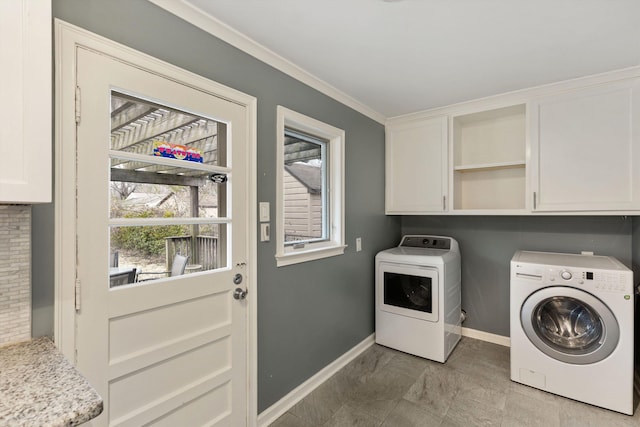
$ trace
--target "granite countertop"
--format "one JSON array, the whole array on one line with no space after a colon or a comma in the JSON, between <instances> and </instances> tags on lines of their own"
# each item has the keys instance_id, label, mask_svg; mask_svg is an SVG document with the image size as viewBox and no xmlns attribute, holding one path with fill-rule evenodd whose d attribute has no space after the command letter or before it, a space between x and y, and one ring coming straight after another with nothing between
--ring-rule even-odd
<instances>
[{"instance_id":1,"label":"granite countertop","mask_svg":"<svg viewBox=\"0 0 640 427\"><path fill-rule=\"evenodd\" d=\"M103 409L103 400L87 381L64 357L57 349L51 340L46 337L0 347L0 426L74 426L87 421L99 415Z\"/></svg>"}]
</instances>

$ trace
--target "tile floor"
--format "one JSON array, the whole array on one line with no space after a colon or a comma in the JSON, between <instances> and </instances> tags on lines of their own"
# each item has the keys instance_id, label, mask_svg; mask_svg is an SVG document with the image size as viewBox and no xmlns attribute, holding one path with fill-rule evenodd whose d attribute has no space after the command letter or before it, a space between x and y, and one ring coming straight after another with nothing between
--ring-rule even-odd
<instances>
[{"instance_id":1,"label":"tile floor","mask_svg":"<svg viewBox=\"0 0 640 427\"><path fill-rule=\"evenodd\" d=\"M391 427L436 426L459 427L479 426L604 427L640 427L640 409L636 409L633 417L595 407L557 396L510 381L509 369L509 348L464 337L445 364L429 361L377 345L373 346L333 376L273 423L270 427L370 427Z\"/></svg>"}]
</instances>

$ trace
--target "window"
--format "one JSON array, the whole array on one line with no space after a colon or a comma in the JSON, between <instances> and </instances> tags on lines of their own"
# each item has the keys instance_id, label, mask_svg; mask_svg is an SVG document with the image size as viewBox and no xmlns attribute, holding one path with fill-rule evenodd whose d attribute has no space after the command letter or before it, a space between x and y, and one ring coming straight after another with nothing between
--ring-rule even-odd
<instances>
[{"instance_id":1,"label":"window","mask_svg":"<svg viewBox=\"0 0 640 427\"><path fill-rule=\"evenodd\" d=\"M344 252L344 131L278 105L277 169L277 265L282 266L343 254Z\"/></svg>"},{"instance_id":2,"label":"window","mask_svg":"<svg viewBox=\"0 0 640 427\"><path fill-rule=\"evenodd\" d=\"M227 196L225 180L218 182L211 179L212 174L224 177L231 171L227 166L226 149L227 125L209 118L178 110L119 92L111 91L110 180L110 238L109 263L110 287L143 282L148 283L152 280L227 267L226 250L229 220L226 216Z\"/></svg>"}]
</instances>

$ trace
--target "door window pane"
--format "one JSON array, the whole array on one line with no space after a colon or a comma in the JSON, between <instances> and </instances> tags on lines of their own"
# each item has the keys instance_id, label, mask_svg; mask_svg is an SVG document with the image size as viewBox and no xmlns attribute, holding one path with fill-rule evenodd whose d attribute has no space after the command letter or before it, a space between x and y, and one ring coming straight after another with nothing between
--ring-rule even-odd
<instances>
[{"instance_id":1,"label":"door window pane","mask_svg":"<svg viewBox=\"0 0 640 427\"><path fill-rule=\"evenodd\" d=\"M170 217L183 218L188 217L211 218L221 217L220 200L223 192L221 188L227 184L213 183L209 177L211 173L206 171L183 169L179 170L179 174L150 172L156 165L151 163L137 162L137 168L133 170L119 169L118 165L111 167L110 200L110 218L131 218L150 217L157 218ZM112 165L115 159L111 159Z\"/></svg>"},{"instance_id":2,"label":"door window pane","mask_svg":"<svg viewBox=\"0 0 640 427\"><path fill-rule=\"evenodd\" d=\"M109 270L111 287L127 284L147 282L152 280L217 269L226 267L226 255L223 243L226 237L226 224L185 225L179 224L170 225L136 226L114 226L110 228L110 251Z\"/></svg>"},{"instance_id":3,"label":"door window pane","mask_svg":"<svg viewBox=\"0 0 640 427\"><path fill-rule=\"evenodd\" d=\"M176 159L218 166L227 166L223 143L226 139L226 127L224 123L182 111L116 92L112 92L110 150ZM136 169L135 165L124 164L123 169ZM157 172L166 172L159 167Z\"/></svg>"},{"instance_id":4,"label":"door window pane","mask_svg":"<svg viewBox=\"0 0 640 427\"><path fill-rule=\"evenodd\" d=\"M117 92L111 92L111 130L109 163L110 175L110 211L109 286L114 287L132 283L143 283L163 278L226 267L227 241L226 237L230 226L227 215L227 176L230 171L227 167L227 124ZM222 223L207 222L222 218Z\"/></svg>"}]
</instances>

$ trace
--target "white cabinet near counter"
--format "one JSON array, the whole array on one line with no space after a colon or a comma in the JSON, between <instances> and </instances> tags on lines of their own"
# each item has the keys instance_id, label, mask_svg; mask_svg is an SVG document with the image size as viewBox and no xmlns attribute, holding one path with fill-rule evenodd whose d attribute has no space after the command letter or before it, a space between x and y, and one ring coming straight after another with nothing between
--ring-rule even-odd
<instances>
[{"instance_id":1,"label":"white cabinet near counter","mask_svg":"<svg viewBox=\"0 0 640 427\"><path fill-rule=\"evenodd\" d=\"M539 99L533 103L532 114L532 194L533 210L538 212L553 211L628 211L640 209L640 78L612 82Z\"/></svg>"},{"instance_id":2,"label":"white cabinet near counter","mask_svg":"<svg viewBox=\"0 0 640 427\"><path fill-rule=\"evenodd\" d=\"M386 182L385 197L387 214L412 214L444 212L447 208L446 203L448 166L447 159L448 120L446 116L438 116L426 119L392 122L388 123L386 127Z\"/></svg>"},{"instance_id":3,"label":"white cabinet near counter","mask_svg":"<svg viewBox=\"0 0 640 427\"><path fill-rule=\"evenodd\" d=\"M52 95L51 90L52 71L51 54L51 2L47 0L12 0L0 2L0 14L2 21L0 28L0 57L2 57L2 77L0 81L0 92L2 99L0 106L0 198L0 203L34 203L51 201L51 149L52 145L51 110Z\"/></svg>"}]
</instances>

